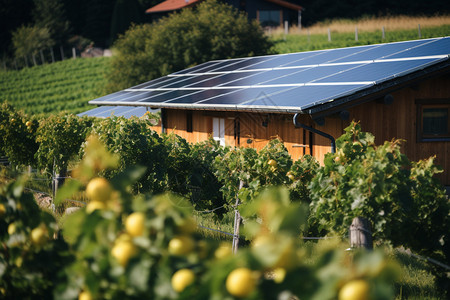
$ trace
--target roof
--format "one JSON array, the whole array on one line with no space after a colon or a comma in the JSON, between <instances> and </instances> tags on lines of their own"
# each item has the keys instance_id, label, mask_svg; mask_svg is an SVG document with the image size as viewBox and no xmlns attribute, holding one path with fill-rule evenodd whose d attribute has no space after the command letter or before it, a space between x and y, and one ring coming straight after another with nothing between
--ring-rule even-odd
<instances>
[{"instance_id":1,"label":"roof","mask_svg":"<svg viewBox=\"0 0 450 300\"><path fill-rule=\"evenodd\" d=\"M289 9L296 10L302 10L303 8L303 7L292 3L287 1L281 0L266 0L266 1L274 3Z\"/></svg>"},{"instance_id":2,"label":"roof","mask_svg":"<svg viewBox=\"0 0 450 300\"><path fill-rule=\"evenodd\" d=\"M193 5L201 1L202 0L167 0L163 2L146 10L146 13L150 13L165 12L177 10Z\"/></svg>"},{"instance_id":3,"label":"roof","mask_svg":"<svg viewBox=\"0 0 450 300\"><path fill-rule=\"evenodd\" d=\"M106 105L144 106L155 108L164 108L202 110L239 111L318 114L368 95L383 92L401 84L441 70L450 70L450 37L391 43L286 54L242 58L211 61L90 101L89 104Z\"/></svg>"}]
</instances>

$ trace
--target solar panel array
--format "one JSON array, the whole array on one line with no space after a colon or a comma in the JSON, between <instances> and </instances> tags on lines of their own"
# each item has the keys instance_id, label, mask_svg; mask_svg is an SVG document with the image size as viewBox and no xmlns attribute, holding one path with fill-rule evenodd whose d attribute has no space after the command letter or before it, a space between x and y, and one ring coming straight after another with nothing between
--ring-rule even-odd
<instances>
[{"instance_id":1,"label":"solar panel array","mask_svg":"<svg viewBox=\"0 0 450 300\"><path fill-rule=\"evenodd\" d=\"M113 116L117 116L117 117L121 116L126 118L130 118L134 116L137 117L141 117L148 111L154 113L158 111L152 110L147 107L143 106L136 107L130 106L101 106L96 108L95 108L85 112L78 114L78 116L92 116L102 118Z\"/></svg>"},{"instance_id":2,"label":"solar panel array","mask_svg":"<svg viewBox=\"0 0 450 300\"><path fill-rule=\"evenodd\" d=\"M355 47L286 54L211 61L90 101L89 104L123 106L145 106L155 108L178 108L191 109L260 111L297 112L346 96L381 83L416 71L449 59L450 49L450 37L439 38Z\"/></svg>"}]
</instances>

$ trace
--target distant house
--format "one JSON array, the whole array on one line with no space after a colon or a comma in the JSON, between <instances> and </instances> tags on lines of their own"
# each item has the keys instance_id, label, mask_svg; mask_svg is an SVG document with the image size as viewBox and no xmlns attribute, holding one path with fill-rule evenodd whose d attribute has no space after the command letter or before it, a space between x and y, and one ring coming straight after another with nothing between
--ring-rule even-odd
<instances>
[{"instance_id":1,"label":"distant house","mask_svg":"<svg viewBox=\"0 0 450 300\"><path fill-rule=\"evenodd\" d=\"M291 27L291 25L300 23L302 7L297 2L299 1L275 0L226 0L223 1L242 11L246 12L249 19L255 19L259 21L263 27L269 26L274 27L282 26L286 20ZM192 7L203 0L167 0L159 4L146 10L146 13L152 16L152 19L157 19L170 13L188 7Z\"/></svg>"},{"instance_id":2,"label":"distant house","mask_svg":"<svg viewBox=\"0 0 450 300\"><path fill-rule=\"evenodd\" d=\"M374 134L378 144L394 138L403 139L402 150L410 159L415 161L435 155L437 164L445 169L440 178L443 184L450 186L450 37L440 38L286 54L212 61L153 80L125 90L90 101L90 104L105 106L125 106L161 109L162 122L155 129L160 132L173 132L193 143L202 141L211 136L223 145L247 147L261 149L273 138L281 138L294 160L309 153L322 162L325 154L333 150L334 139L339 137L352 120L360 121L363 130Z\"/></svg>"}]
</instances>

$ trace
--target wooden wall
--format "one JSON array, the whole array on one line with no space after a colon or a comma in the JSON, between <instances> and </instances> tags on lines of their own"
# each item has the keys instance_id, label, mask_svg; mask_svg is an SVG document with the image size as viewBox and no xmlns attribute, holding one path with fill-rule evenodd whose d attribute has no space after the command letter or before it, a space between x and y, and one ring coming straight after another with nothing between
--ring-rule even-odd
<instances>
[{"instance_id":1,"label":"wooden wall","mask_svg":"<svg viewBox=\"0 0 450 300\"><path fill-rule=\"evenodd\" d=\"M408 87L391 93L394 98L394 103L388 105L373 101L358 105L348 109L350 116L349 120L342 120L337 116L325 117L325 125L319 126L312 121L309 115L300 116L299 121L306 125L314 127L331 135L337 139L352 120L359 121L363 130L375 134L377 144L396 138L406 140L402 145L402 150L411 160L415 161L436 155L436 163L444 168L445 172L440 178L443 184L450 185L450 142L418 142L416 138L417 107L415 103L415 99L450 99L450 76L443 76L436 79L424 81L412 87ZM167 109L167 132L174 132L192 143L203 141L212 135L212 117L218 117L225 118L225 142L227 146L235 146L250 147L260 150L272 139L278 138L284 142L293 159L296 160L303 155L312 153L322 164L325 153L330 152L330 140L315 134L311 135L308 131L294 127L291 114L265 114L238 112L222 112L192 111L193 127L193 132L186 132L186 118L187 112L182 110ZM235 122L240 124L240 138L235 138Z\"/></svg>"}]
</instances>

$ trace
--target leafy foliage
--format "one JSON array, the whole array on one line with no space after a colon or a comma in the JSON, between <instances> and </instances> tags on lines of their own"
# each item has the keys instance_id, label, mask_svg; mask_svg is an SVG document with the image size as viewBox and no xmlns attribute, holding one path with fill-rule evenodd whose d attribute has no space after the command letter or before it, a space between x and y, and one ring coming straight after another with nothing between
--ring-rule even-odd
<instances>
[{"instance_id":1,"label":"leafy foliage","mask_svg":"<svg viewBox=\"0 0 450 300\"><path fill-rule=\"evenodd\" d=\"M38 144L36 141L36 132L38 125L38 121L32 118L28 119L24 113L16 111L12 106L7 103L3 103L0 107L0 152L1 152L8 156L10 161L18 165L32 165L35 163L34 154L38 148Z\"/></svg>"},{"instance_id":2,"label":"leafy foliage","mask_svg":"<svg viewBox=\"0 0 450 300\"><path fill-rule=\"evenodd\" d=\"M37 137L36 139L39 144L39 147L36 153L37 163L39 167L48 171L53 171L58 172L62 170L67 170L70 160L76 156L79 152L81 145L86 139L92 121L87 118L82 118L72 115L55 115L41 120L37 132Z\"/></svg>"},{"instance_id":3,"label":"leafy foliage","mask_svg":"<svg viewBox=\"0 0 450 300\"><path fill-rule=\"evenodd\" d=\"M116 52L112 62L113 70L109 76L110 82L110 90L116 90L134 85L192 66L211 60L267 54L271 45L262 30L256 22L249 23L246 16L235 10L230 6L214 0L210 0L198 4L195 10L188 8L164 18L150 25L135 26L125 33L114 45Z\"/></svg>"},{"instance_id":4,"label":"leafy foliage","mask_svg":"<svg viewBox=\"0 0 450 300\"><path fill-rule=\"evenodd\" d=\"M0 297L4 299L52 299L55 286L59 279L59 271L72 260L68 252L67 244L61 239L54 240L52 236L57 230L57 225L53 216L39 209L32 195L24 192L24 180L22 179L0 187L0 242L2 246L0 250Z\"/></svg>"},{"instance_id":5,"label":"leafy foliage","mask_svg":"<svg viewBox=\"0 0 450 300\"><path fill-rule=\"evenodd\" d=\"M13 46L15 50L15 54L16 58L21 58L25 56L34 55L38 54L40 50L42 50L53 46L54 42L52 38L48 29L35 26L23 26L15 30L12 34L12 40Z\"/></svg>"},{"instance_id":6,"label":"leafy foliage","mask_svg":"<svg viewBox=\"0 0 450 300\"><path fill-rule=\"evenodd\" d=\"M347 232L353 218L359 216L369 219L373 226L372 231L375 239L387 241L396 246L410 247L415 251L434 255L448 248L449 217L450 205L443 189L432 176L441 170L433 165L433 158L415 163L411 163L405 155L400 152L400 141L396 140L378 146L374 145L374 136L361 130L360 124L353 123L345 129L345 133L337 141L338 153L326 155L323 167L319 169L310 186L312 200L311 205L311 223L324 233L331 232L344 236Z\"/></svg>"}]
</instances>

